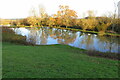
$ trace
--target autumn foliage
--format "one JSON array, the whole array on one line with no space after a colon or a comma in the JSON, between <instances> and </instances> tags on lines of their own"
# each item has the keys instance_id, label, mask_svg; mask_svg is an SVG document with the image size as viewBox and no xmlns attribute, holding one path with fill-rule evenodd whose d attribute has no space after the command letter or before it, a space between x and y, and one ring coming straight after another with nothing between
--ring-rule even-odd
<instances>
[{"instance_id":1,"label":"autumn foliage","mask_svg":"<svg viewBox=\"0 0 120 80\"><path fill-rule=\"evenodd\" d=\"M69 6L65 5L61 5L60 4L59 9L56 14L54 14L50 16L46 13L45 9L41 7L39 7L39 13L37 16L35 9L32 9L31 12L32 15L29 17L22 19L14 20L8 21L10 20L4 20L0 21L3 22L0 24L4 25L9 24L17 26L30 26L34 27L39 26L37 27L43 26L58 27L73 28L82 29L84 31L88 30L92 31L96 31L104 33L106 32L119 33L120 33L119 28L120 30L120 20L116 18L117 19L114 19L110 17L105 17L105 16L100 17L96 17L94 11L89 10L87 13L88 15L88 17L83 18L79 19L77 14L76 11L72 10Z\"/></svg>"}]
</instances>

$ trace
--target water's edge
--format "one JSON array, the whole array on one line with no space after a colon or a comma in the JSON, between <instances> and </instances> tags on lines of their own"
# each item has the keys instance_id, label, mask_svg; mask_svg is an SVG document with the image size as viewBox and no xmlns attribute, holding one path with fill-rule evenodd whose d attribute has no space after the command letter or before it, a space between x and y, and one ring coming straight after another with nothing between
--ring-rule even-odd
<instances>
[{"instance_id":1,"label":"water's edge","mask_svg":"<svg viewBox=\"0 0 120 80\"><path fill-rule=\"evenodd\" d=\"M98 36L95 34L84 33L79 31L73 31L60 29L47 27L43 27L39 28L38 27L36 27L31 28L11 28L15 33L23 36L26 36L26 41L29 42L30 42L37 45L43 45L60 44L65 44L75 47L83 49L92 50L94 50L102 52L106 52L119 53L120 51L118 51L120 47L120 43L119 42L120 38L116 37L110 37L102 36Z\"/></svg>"}]
</instances>

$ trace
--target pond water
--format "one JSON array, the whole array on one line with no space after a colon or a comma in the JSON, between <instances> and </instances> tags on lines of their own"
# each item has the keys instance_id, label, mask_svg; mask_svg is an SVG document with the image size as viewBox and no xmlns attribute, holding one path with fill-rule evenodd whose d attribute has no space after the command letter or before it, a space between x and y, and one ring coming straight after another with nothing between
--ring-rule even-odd
<instances>
[{"instance_id":1,"label":"pond water","mask_svg":"<svg viewBox=\"0 0 120 80\"><path fill-rule=\"evenodd\" d=\"M15 33L23 36L26 36L26 41L37 45L43 45L60 44L65 44L76 47L83 49L92 50L103 52L107 52L120 53L120 38L116 37L99 36L95 34L84 33L79 31L75 31L65 30L55 28L45 27L40 28L34 27L30 28L11 28Z\"/></svg>"}]
</instances>

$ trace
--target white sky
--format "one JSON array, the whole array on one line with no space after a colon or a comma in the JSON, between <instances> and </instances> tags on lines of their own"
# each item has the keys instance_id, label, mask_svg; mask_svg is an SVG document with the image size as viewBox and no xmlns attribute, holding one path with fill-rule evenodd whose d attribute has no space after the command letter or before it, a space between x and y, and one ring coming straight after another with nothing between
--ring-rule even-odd
<instances>
[{"instance_id":1,"label":"white sky","mask_svg":"<svg viewBox=\"0 0 120 80\"><path fill-rule=\"evenodd\" d=\"M114 10L114 0L0 0L0 18L24 18L29 16L29 12L32 7L35 7L37 9L39 4L41 4L45 6L46 10L49 15L54 14L59 10L58 6L61 5L67 5L71 8L69 9L73 9L79 14L77 15L81 17L82 15L83 17L83 13L87 12L89 10L94 10L97 14L99 16L104 14L108 12L113 12ZM118 3L119 0L117 0Z\"/></svg>"}]
</instances>

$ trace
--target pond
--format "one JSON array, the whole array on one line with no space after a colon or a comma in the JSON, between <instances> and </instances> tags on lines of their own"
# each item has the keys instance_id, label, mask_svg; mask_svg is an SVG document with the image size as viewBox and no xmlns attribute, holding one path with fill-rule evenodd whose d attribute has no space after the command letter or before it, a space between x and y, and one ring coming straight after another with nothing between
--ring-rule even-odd
<instances>
[{"instance_id":1,"label":"pond","mask_svg":"<svg viewBox=\"0 0 120 80\"><path fill-rule=\"evenodd\" d=\"M60 44L65 44L79 48L89 50L93 50L103 52L109 52L116 53L120 53L120 38L118 37L111 37L103 36L99 36L95 34L85 33L78 31L73 31L60 29L47 27L43 27L39 28L37 27L33 27L31 28L11 28L15 33L23 36L26 36L26 41L37 45L43 45Z\"/></svg>"}]
</instances>

